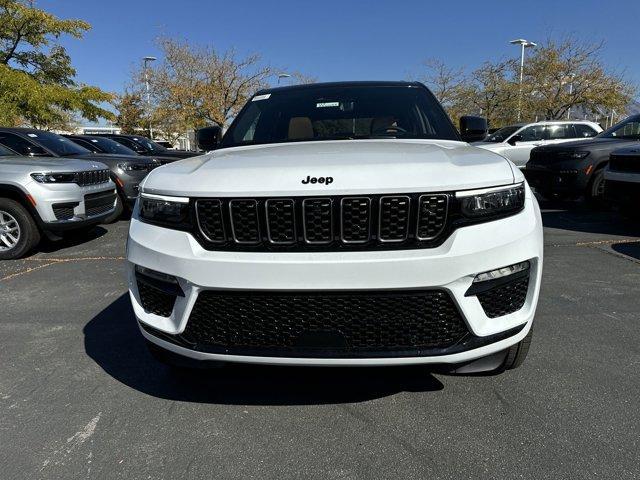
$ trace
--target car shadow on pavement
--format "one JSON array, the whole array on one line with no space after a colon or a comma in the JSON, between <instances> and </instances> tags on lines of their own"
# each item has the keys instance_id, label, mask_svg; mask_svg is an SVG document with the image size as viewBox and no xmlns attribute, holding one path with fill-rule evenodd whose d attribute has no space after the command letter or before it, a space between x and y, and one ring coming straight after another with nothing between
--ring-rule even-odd
<instances>
[{"instance_id":1,"label":"car shadow on pavement","mask_svg":"<svg viewBox=\"0 0 640 480\"><path fill-rule=\"evenodd\" d=\"M73 247L78 246L101 237L108 233L106 229L100 226L94 226L96 227L74 231L69 231L59 240L52 241L46 238L43 238L40 244L32 253L54 253L60 250Z\"/></svg>"},{"instance_id":2,"label":"car shadow on pavement","mask_svg":"<svg viewBox=\"0 0 640 480\"><path fill-rule=\"evenodd\" d=\"M635 259L640 261L640 242L630 242L626 243L616 243L611 245L612 250L618 253Z\"/></svg>"},{"instance_id":3,"label":"car shadow on pavement","mask_svg":"<svg viewBox=\"0 0 640 480\"><path fill-rule=\"evenodd\" d=\"M640 222L631 220L610 207L594 207L583 201L555 201L541 200L540 205L544 227L588 233L624 236L640 236Z\"/></svg>"},{"instance_id":4,"label":"car shadow on pavement","mask_svg":"<svg viewBox=\"0 0 640 480\"><path fill-rule=\"evenodd\" d=\"M132 311L128 294L124 294L92 319L84 328L85 346L86 353L107 373L120 382L141 392L160 398L179 401L243 405L292 405L350 403L375 399L406 391L418 392L437 391L443 389L443 385L423 367L355 368L302 368L240 365L230 365L209 370L173 370L156 361L148 352Z\"/></svg>"}]
</instances>

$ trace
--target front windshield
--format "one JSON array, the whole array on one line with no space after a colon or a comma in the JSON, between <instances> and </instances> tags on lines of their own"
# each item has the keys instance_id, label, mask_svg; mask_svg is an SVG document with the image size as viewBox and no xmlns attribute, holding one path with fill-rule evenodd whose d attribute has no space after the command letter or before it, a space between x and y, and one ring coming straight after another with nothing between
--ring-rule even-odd
<instances>
[{"instance_id":1,"label":"front windshield","mask_svg":"<svg viewBox=\"0 0 640 480\"><path fill-rule=\"evenodd\" d=\"M149 139L145 137L141 137L135 136L137 137L132 137L133 140L144 147L147 152L157 153L166 152L166 148Z\"/></svg>"},{"instance_id":2,"label":"front windshield","mask_svg":"<svg viewBox=\"0 0 640 480\"><path fill-rule=\"evenodd\" d=\"M246 145L304 141L380 138L436 139L459 140L457 133L443 110L432 95L425 88L413 86L314 86L297 89L284 90L256 96L244 107L223 138L221 148Z\"/></svg>"},{"instance_id":3,"label":"front windshield","mask_svg":"<svg viewBox=\"0 0 640 480\"><path fill-rule=\"evenodd\" d=\"M523 126L508 126L500 129L495 132L482 141L489 142L500 143L505 141L513 134Z\"/></svg>"},{"instance_id":4,"label":"front windshield","mask_svg":"<svg viewBox=\"0 0 640 480\"><path fill-rule=\"evenodd\" d=\"M26 135L33 141L48 149L58 156L86 155L91 153L90 151L78 145L72 141L62 136L50 132L38 131L39 132L29 133Z\"/></svg>"},{"instance_id":5,"label":"front windshield","mask_svg":"<svg viewBox=\"0 0 640 480\"><path fill-rule=\"evenodd\" d=\"M85 137L85 141L92 143L96 149L103 153L110 154L131 155L135 156L138 155L136 152L117 142L108 138L104 137Z\"/></svg>"},{"instance_id":6,"label":"front windshield","mask_svg":"<svg viewBox=\"0 0 640 480\"><path fill-rule=\"evenodd\" d=\"M611 127L598 135L596 137L605 138L615 138L633 140L640 140L640 118L636 117L632 117L621 122Z\"/></svg>"},{"instance_id":7,"label":"front windshield","mask_svg":"<svg viewBox=\"0 0 640 480\"><path fill-rule=\"evenodd\" d=\"M18 154L1 145L0 146L0 156L14 156Z\"/></svg>"}]
</instances>

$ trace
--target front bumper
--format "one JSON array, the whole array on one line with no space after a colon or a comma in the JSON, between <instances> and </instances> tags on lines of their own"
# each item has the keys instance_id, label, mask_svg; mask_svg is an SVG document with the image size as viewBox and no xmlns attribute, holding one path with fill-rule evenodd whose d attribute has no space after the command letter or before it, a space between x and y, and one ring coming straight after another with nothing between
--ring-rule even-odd
<instances>
[{"instance_id":1,"label":"front bumper","mask_svg":"<svg viewBox=\"0 0 640 480\"><path fill-rule=\"evenodd\" d=\"M33 181L25 186L34 201L37 214L37 220L41 228L51 231L65 231L100 223L114 211L116 190L113 182L95 185L81 186L73 183L43 184ZM111 204L97 209L93 204L95 197L103 197L107 195L112 195ZM103 200L99 203L104 204Z\"/></svg>"},{"instance_id":2,"label":"front bumper","mask_svg":"<svg viewBox=\"0 0 640 480\"><path fill-rule=\"evenodd\" d=\"M589 177L584 170L573 168L566 168L544 167L526 164L528 165L522 170L530 186L535 189L542 192L563 194L570 195L582 195L587 187L589 181Z\"/></svg>"},{"instance_id":3,"label":"front bumper","mask_svg":"<svg viewBox=\"0 0 640 480\"><path fill-rule=\"evenodd\" d=\"M640 173L632 173L609 171L608 169L605 173L605 186L604 195L606 200L613 203L624 206L637 205L640 201Z\"/></svg>"},{"instance_id":4,"label":"front bumper","mask_svg":"<svg viewBox=\"0 0 640 480\"><path fill-rule=\"evenodd\" d=\"M290 365L383 365L461 363L484 357L503 350L523 339L530 330L534 317L540 286L543 253L542 226L539 208L528 188L525 209L517 215L496 221L459 228L438 248L392 251L285 253L218 252L204 250L190 234L141 223L134 214L131 223L127 249L130 296L135 314L141 326L143 336L160 347L191 359ZM241 355L195 350L170 340L185 331L199 294L204 291L282 292L301 291L309 292L378 291L383 292L421 289L441 290L449 293L474 339L481 339L468 344L468 349L443 351L414 356L400 356L395 352L380 356L339 358L325 356ZM465 296L477 274L526 260L530 261L530 277L524 305L516 312L494 318L488 317L476 296ZM135 265L175 276L184 295L177 298L169 316L165 317L148 312L143 308L135 274Z\"/></svg>"}]
</instances>

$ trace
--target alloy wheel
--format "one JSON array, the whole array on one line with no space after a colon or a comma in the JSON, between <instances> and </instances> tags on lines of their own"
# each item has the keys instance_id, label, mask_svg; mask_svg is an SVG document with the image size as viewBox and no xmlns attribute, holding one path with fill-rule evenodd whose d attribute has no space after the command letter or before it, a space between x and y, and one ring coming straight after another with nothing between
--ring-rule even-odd
<instances>
[{"instance_id":1,"label":"alloy wheel","mask_svg":"<svg viewBox=\"0 0 640 480\"><path fill-rule=\"evenodd\" d=\"M20 240L21 231L18 222L12 215L5 211L0 210L0 251L7 251L15 248Z\"/></svg>"}]
</instances>

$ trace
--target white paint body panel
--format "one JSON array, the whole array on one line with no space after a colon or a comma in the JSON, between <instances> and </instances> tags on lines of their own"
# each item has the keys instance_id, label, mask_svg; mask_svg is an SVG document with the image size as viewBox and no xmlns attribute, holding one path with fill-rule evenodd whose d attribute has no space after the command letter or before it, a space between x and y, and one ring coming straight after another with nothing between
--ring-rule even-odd
<instances>
[{"instance_id":1,"label":"white paint body panel","mask_svg":"<svg viewBox=\"0 0 640 480\"><path fill-rule=\"evenodd\" d=\"M201 353L170 344L143 331L144 336L161 347L191 358L257 363L299 365L387 365L465 362L498 352L520 341L528 332L534 317L540 286L543 253L542 222L537 202L527 185L524 211L510 217L458 229L438 248L379 251L315 252L231 252L205 250L190 233L154 226L140 222L135 212L131 222L127 248L130 294L135 314L139 321L163 332L174 334L183 332L199 292L208 289L253 290L377 290L441 288L451 293L472 333L479 336L491 335L525 324L524 329L516 336L473 350L446 356L389 358L294 358L238 356ZM460 142L383 140L365 141L313 142L228 149L174 163L154 170L143 184L144 192L173 196L295 196L452 191L491 187L525 181L521 172L503 158ZM477 298L464 296L476 274L524 261L531 261L530 289L524 307L515 313L492 319L486 316ZM186 297L178 298L172 315L167 318L145 312L141 306L134 274L135 264L177 277ZM300 181L309 175L335 178L331 185L304 185Z\"/></svg>"}]
</instances>

